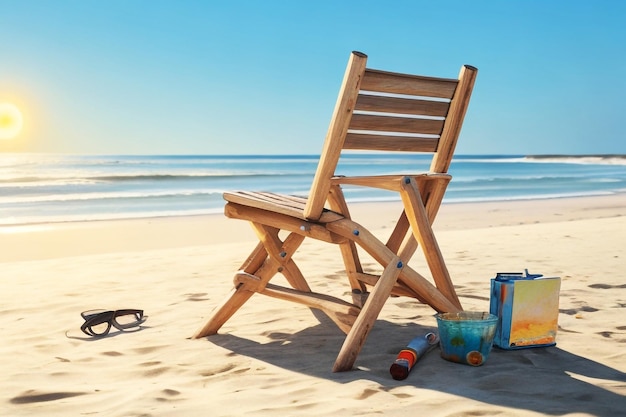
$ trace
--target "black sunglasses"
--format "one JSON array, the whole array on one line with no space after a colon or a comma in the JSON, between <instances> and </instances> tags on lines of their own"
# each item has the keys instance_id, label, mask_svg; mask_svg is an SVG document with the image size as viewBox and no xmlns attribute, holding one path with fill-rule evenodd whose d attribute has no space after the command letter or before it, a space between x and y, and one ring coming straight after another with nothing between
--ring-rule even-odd
<instances>
[{"instance_id":1,"label":"black sunglasses","mask_svg":"<svg viewBox=\"0 0 626 417\"><path fill-rule=\"evenodd\" d=\"M112 326L121 331L139 327L145 320L142 310L133 309L109 310L91 310L80 313L85 321L81 326L81 330L87 335L100 337L108 334Z\"/></svg>"}]
</instances>

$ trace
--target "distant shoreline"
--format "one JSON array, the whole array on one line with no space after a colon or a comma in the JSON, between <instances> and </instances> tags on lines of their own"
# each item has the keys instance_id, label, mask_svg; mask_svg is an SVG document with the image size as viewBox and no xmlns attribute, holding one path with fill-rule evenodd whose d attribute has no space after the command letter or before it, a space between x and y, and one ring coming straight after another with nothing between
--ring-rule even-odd
<instances>
[{"instance_id":1,"label":"distant shoreline","mask_svg":"<svg viewBox=\"0 0 626 417\"><path fill-rule=\"evenodd\" d=\"M163 214L93 218L82 218L14 223L0 223L0 235L9 233L24 232L46 228L59 227L85 224L124 223L122 222L143 221L150 222L171 219L182 219L224 217L223 205L218 208L201 213L191 213ZM626 191L607 194L570 195L511 199L492 199L465 201L442 201L442 206L472 207L515 204L520 205L529 205L557 200L566 201L582 199L593 199L619 197L626 198ZM379 206L392 206L401 204L401 199L395 200L349 201L350 204L356 207Z\"/></svg>"},{"instance_id":2,"label":"distant shoreline","mask_svg":"<svg viewBox=\"0 0 626 417\"><path fill-rule=\"evenodd\" d=\"M0 263L104 253L172 248L176 247L232 244L255 240L254 232L247 222L229 219L221 213L216 214L144 218L58 222L8 226L0 226L0 236L5 246L0 254ZM626 192L614 195L562 198L539 200L442 204L435 222L436 230L486 229L503 226L514 226L522 224L565 222L578 220L622 217L626 204ZM399 202L361 202L350 207L353 219L375 230L388 232L393 229L403 203Z\"/></svg>"}]
</instances>

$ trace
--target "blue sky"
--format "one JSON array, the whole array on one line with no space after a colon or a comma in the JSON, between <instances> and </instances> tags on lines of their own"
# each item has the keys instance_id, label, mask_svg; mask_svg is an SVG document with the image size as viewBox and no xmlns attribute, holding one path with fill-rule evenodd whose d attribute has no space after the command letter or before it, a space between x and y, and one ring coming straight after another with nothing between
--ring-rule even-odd
<instances>
[{"instance_id":1,"label":"blue sky","mask_svg":"<svg viewBox=\"0 0 626 417\"><path fill-rule=\"evenodd\" d=\"M626 90L626 1L391 1L296 1L209 1L156 1L0 0L0 102L12 102L22 110L25 128L16 139L0 141L0 152L16 151L113 154L318 154L321 146L350 51L359 50L369 55L369 67L456 78L461 64L472 64L480 70L457 152L467 154L626 153L623 124Z\"/></svg>"}]
</instances>

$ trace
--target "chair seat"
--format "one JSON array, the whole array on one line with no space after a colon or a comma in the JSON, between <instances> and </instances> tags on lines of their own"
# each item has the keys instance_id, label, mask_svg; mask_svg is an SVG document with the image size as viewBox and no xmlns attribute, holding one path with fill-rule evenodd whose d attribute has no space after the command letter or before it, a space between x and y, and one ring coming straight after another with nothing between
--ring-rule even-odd
<instances>
[{"instance_id":1,"label":"chair seat","mask_svg":"<svg viewBox=\"0 0 626 417\"><path fill-rule=\"evenodd\" d=\"M307 198L299 196L279 194L270 192L256 191L230 191L223 194L223 198L229 202L245 206L282 214L302 220L307 220L304 215L304 209L307 202ZM319 219L314 222L324 224L345 218L341 214L328 209L324 209Z\"/></svg>"}]
</instances>

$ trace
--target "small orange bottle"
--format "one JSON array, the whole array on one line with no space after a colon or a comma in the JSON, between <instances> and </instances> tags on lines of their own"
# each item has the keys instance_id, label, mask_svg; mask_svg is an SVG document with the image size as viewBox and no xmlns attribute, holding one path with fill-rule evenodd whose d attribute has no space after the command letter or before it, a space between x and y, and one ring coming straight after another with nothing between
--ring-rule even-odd
<instances>
[{"instance_id":1,"label":"small orange bottle","mask_svg":"<svg viewBox=\"0 0 626 417\"><path fill-rule=\"evenodd\" d=\"M437 345L439 341L439 337L436 333L430 332L425 335L416 337L410 341L406 348L400 351L396 359L390 368L390 373L395 380L403 380L407 378L411 370L417 361L429 351Z\"/></svg>"}]
</instances>

